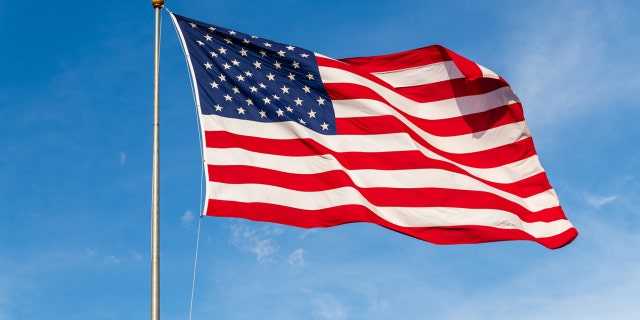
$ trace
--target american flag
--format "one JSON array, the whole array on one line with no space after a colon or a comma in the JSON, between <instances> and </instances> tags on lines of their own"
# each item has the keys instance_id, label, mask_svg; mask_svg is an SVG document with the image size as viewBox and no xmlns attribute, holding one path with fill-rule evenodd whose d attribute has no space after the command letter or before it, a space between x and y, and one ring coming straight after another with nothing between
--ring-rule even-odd
<instances>
[{"instance_id":1,"label":"american flag","mask_svg":"<svg viewBox=\"0 0 640 320\"><path fill-rule=\"evenodd\" d=\"M441 46L432 46L388 55L342 59L333 59L308 50L172 14L190 68L203 138L203 153L207 177L205 214L211 216L236 217L308 228L333 226L354 222L370 222L435 244L459 244L509 240L532 240L550 248L560 248L577 237L577 231L567 219L539 161L518 99L505 80L489 70Z\"/></svg>"}]
</instances>

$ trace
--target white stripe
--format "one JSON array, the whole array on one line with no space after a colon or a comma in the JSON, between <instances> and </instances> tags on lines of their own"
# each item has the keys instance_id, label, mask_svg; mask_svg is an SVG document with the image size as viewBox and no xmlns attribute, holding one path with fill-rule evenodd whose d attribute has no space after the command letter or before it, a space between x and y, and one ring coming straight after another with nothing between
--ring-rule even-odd
<instances>
[{"instance_id":1,"label":"white stripe","mask_svg":"<svg viewBox=\"0 0 640 320\"><path fill-rule=\"evenodd\" d=\"M481 70L483 74L483 77L487 78L491 78L498 79L500 78L496 73L489 69L481 65L477 64L477 65Z\"/></svg>"},{"instance_id":2,"label":"white stripe","mask_svg":"<svg viewBox=\"0 0 640 320\"><path fill-rule=\"evenodd\" d=\"M418 208L410 207L377 207L368 202L357 190L349 187L317 192L301 192L272 186L255 184L228 184L209 182L207 188L209 198L247 203L259 202L285 206L307 210L319 210L343 205L356 204L364 206L382 218L396 225L403 227L439 227L465 225L487 226L503 229L517 229L522 230L537 238L549 237L562 233L573 226L565 219L549 222L538 222L528 223L521 220L517 215L500 210L435 207Z\"/></svg>"},{"instance_id":3,"label":"white stripe","mask_svg":"<svg viewBox=\"0 0 640 320\"><path fill-rule=\"evenodd\" d=\"M459 78L463 78L464 76L459 70L453 61L444 61L446 62L435 63L427 65L404 69L382 72L371 73L396 88L423 85Z\"/></svg>"},{"instance_id":4,"label":"white stripe","mask_svg":"<svg viewBox=\"0 0 640 320\"><path fill-rule=\"evenodd\" d=\"M344 171L357 186L364 188L384 187L401 189L416 188L443 188L447 189L477 191L491 193L520 205L530 211L535 212L545 209L559 206L558 198L552 189L526 198L520 197L487 185L468 176L440 169L429 169L377 170L368 169L352 170L347 169L331 155L325 155L296 157L275 155L259 153L237 148L227 148L223 149L209 148L205 150L208 165L241 165L257 167L289 173L298 174L315 174L332 171Z\"/></svg>"},{"instance_id":5,"label":"white stripe","mask_svg":"<svg viewBox=\"0 0 640 320\"><path fill-rule=\"evenodd\" d=\"M431 102L419 103L398 94L394 91L362 77L341 69L326 67L320 67L321 78L324 83L350 83L364 86L372 89L392 105L406 113L416 117L432 120L453 118L487 111L502 106L514 103L519 102L518 98L510 87L503 87L487 93L477 95L458 97L439 101Z\"/></svg>"},{"instance_id":6,"label":"white stripe","mask_svg":"<svg viewBox=\"0 0 640 320\"><path fill-rule=\"evenodd\" d=\"M408 135L403 133L378 135L351 135L329 136L319 134L293 122L287 122L276 125L270 123L254 122L212 115L202 115L200 118L203 131L216 131L223 130L234 134L279 140L286 139L312 139L323 145L334 152L377 152L417 150L430 158L450 163L481 179L498 183L509 183L527 178L544 171L539 162L537 155L495 168L476 168L459 164L435 153L414 142Z\"/></svg>"},{"instance_id":7,"label":"white stripe","mask_svg":"<svg viewBox=\"0 0 640 320\"><path fill-rule=\"evenodd\" d=\"M224 126L216 125L211 126L206 123L210 117L219 117L215 115L205 115L202 120L204 128L224 128L229 131L235 133L274 139L312 138L324 145L332 146L338 144L338 141L348 140L350 142L357 142L358 146L377 148L373 151L388 147L379 145L390 142L402 144L402 150L416 150L408 147L417 143L406 133L397 133L374 135L322 135L315 132L293 122L281 122L276 124L230 118L218 122L225 122ZM429 134L393 110L389 111L433 147L448 153L461 154L484 151L519 141L530 137L530 133L524 121L504 125L484 131L454 136L446 136L442 137ZM381 137L380 141L376 140Z\"/></svg>"}]
</instances>

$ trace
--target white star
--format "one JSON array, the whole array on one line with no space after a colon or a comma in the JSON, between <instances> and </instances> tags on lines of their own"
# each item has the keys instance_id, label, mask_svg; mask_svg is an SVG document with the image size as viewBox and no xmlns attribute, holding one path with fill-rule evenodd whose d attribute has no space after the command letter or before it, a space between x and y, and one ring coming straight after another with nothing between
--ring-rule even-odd
<instances>
[{"instance_id":1,"label":"white star","mask_svg":"<svg viewBox=\"0 0 640 320\"><path fill-rule=\"evenodd\" d=\"M253 74L249 71L245 71L245 75L248 77L252 77Z\"/></svg>"},{"instance_id":2,"label":"white star","mask_svg":"<svg viewBox=\"0 0 640 320\"><path fill-rule=\"evenodd\" d=\"M276 100L279 100L280 98L280 97L274 94L274 95L271 96Z\"/></svg>"},{"instance_id":3,"label":"white star","mask_svg":"<svg viewBox=\"0 0 640 320\"><path fill-rule=\"evenodd\" d=\"M222 54L226 54L226 49L223 47L221 47L217 50Z\"/></svg>"},{"instance_id":4,"label":"white star","mask_svg":"<svg viewBox=\"0 0 640 320\"><path fill-rule=\"evenodd\" d=\"M328 126L330 126L326 123L324 121L322 125L321 123L322 130L328 130Z\"/></svg>"},{"instance_id":5,"label":"white star","mask_svg":"<svg viewBox=\"0 0 640 320\"><path fill-rule=\"evenodd\" d=\"M225 38L224 41L228 44L232 44L233 43L231 39L227 38Z\"/></svg>"},{"instance_id":6,"label":"white star","mask_svg":"<svg viewBox=\"0 0 640 320\"><path fill-rule=\"evenodd\" d=\"M276 76L271 73L267 74L266 77L267 77L269 81L274 81L275 77Z\"/></svg>"},{"instance_id":7,"label":"white star","mask_svg":"<svg viewBox=\"0 0 640 320\"><path fill-rule=\"evenodd\" d=\"M224 63L226 64L223 64L223 68L226 70L230 69L231 67L228 63Z\"/></svg>"},{"instance_id":8,"label":"white star","mask_svg":"<svg viewBox=\"0 0 640 320\"><path fill-rule=\"evenodd\" d=\"M256 36L251 36L251 38L255 39L259 38Z\"/></svg>"},{"instance_id":9,"label":"white star","mask_svg":"<svg viewBox=\"0 0 640 320\"><path fill-rule=\"evenodd\" d=\"M198 26L194 23L188 23L193 27L191 28L195 28Z\"/></svg>"},{"instance_id":10,"label":"white star","mask_svg":"<svg viewBox=\"0 0 640 320\"><path fill-rule=\"evenodd\" d=\"M204 46L204 42L203 42L199 40L195 42L199 43L198 44L198 45L203 46Z\"/></svg>"},{"instance_id":11,"label":"white star","mask_svg":"<svg viewBox=\"0 0 640 320\"><path fill-rule=\"evenodd\" d=\"M295 105L300 105L301 107L303 100L298 97L296 100L293 101L297 104Z\"/></svg>"},{"instance_id":12,"label":"white star","mask_svg":"<svg viewBox=\"0 0 640 320\"><path fill-rule=\"evenodd\" d=\"M288 93L287 94L289 93L289 89L291 89L283 85L283 87L281 89L284 95L284 93Z\"/></svg>"},{"instance_id":13,"label":"white star","mask_svg":"<svg viewBox=\"0 0 640 320\"><path fill-rule=\"evenodd\" d=\"M260 88L265 89L268 87L263 83L260 83L258 84Z\"/></svg>"},{"instance_id":14,"label":"white star","mask_svg":"<svg viewBox=\"0 0 640 320\"><path fill-rule=\"evenodd\" d=\"M277 60L274 64L274 65L276 68L277 69L281 69L281 65Z\"/></svg>"},{"instance_id":15,"label":"white star","mask_svg":"<svg viewBox=\"0 0 640 320\"><path fill-rule=\"evenodd\" d=\"M240 62L235 59L231 61L234 66L239 66L240 64Z\"/></svg>"},{"instance_id":16,"label":"white star","mask_svg":"<svg viewBox=\"0 0 640 320\"><path fill-rule=\"evenodd\" d=\"M263 50L259 51L259 53L264 57L266 57L267 53Z\"/></svg>"},{"instance_id":17,"label":"white star","mask_svg":"<svg viewBox=\"0 0 640 320\"><path fill-rule=\"evenodd\" d=\"M267 42L266 42L263 44L267 47L271 47L273 45L271 43Z\"/></svg>"},{"instance_id":18,"label":"white star","mask_svg":"<svg viewBox=\"0 0 640 320\"><path fill-rule=\"evenodd\" d=\"M240 51L240 54L243 56L247 56L247 52L249 52L245 49L243 47Z\"/></svg>"},{"instance_id":19,"label":"white star","mask_svg":"<svg viewBox=\"0 0 640 320\"><path fill-rule=\"evenodd\" d=\"M244 81L245 80L244 76L240 75L239 75L235 77L239 80L237 81Z\"/></svg>"},{"instance_id":20,"label":"white star","mask_svg":"<svg viewBox=\"0 0 640 320\"><path fill-rule=\"evenodd\" d=\"M299 119L299 122L304 125L307 123L302 119Z\"/></svg>"},{"instance_id":21,"label":"white star","mask_svg":"<svg viewBox=\"0 0 640 320\"><path fill-rule=\"evenodd\" d=\"M243 38L243 42L244 44L248 44L251 42L249 40L245 38L244 40Z\"/></svg>"},{"instance_id":22,"label":"white star","mask_svg":"<svg viewBox=\"0 0 640 320\"><path fill-rule=\"evenodd\" d=\"M218 88L219 84L214 81L210 83L212 89L213 88Z\"/></svg>"},{"instance_id":23,"label":"white star","mask_svg":"<svg viewBox=\"0 0 640 320\"><path fill-rule=\"evenodd\" d=\"M254 105L254 104L251 99L247 99L246 101L248 105Z\"/></svg>"},{"instance_id":24,"label":"white star","mask_svg":"<svg viewBox=\"0 0 640 320\"><path fill-rule=\"evenodd\" d=\"M296 48L294 47L290 45L286 47L288 50L292 51Z\"/></svg>"},{"instance_id":25,"label":"white star","mask_svg":"<svg viewBox=\"0 0 640 320\"><path fill-rule=\"evenodd\" d=\"M218 56L217 53L216 53L213 51L210 52L212 58L213 57L217 57Z\"/></svg>"},{"instance_id":26,"label":"white star","mask_svg":"<svg viewBox=\"0 0 640 320\"><path fill-rule=\"evenodd\" d=\"M212 39L213 38L209 35L207 34L206 33L205 38L207 41L211 41Z\"/></svg>"},{"instance_id":27,"label":"white star","mask_svg":"<svg viewBox=\"0 0 640 320\"><path fill-rule=\"evenodd\" d=\"M293 108L292 108L289 106L287 106L286 109L287 111L292 112L294 111Z\"/></svg>"},{"instance_id":28,"label":"white star","mask_svg":"<svg viewBox=\"0 0 640 320\"><path fill-rule=\"evenodd\" d=\"M314 80L314 75L310 73L308 73L307 78L310 80Z\"/></svg>"},{"instance_id":29,"label":"white star","mask_svg":"<svg viewBox=\"0 0 640 320\"><path fill-rule=\"evenodd\" d=\"M234 93L235 94L241 93L240 92L239 88L234 86L232 89L232 90Z\"/></svg>"},{"instance_id":30,"label":"white star","mask_svg":"<svg viewBox=\"0 0 640 320\"><path fill-rule=\"evenodd\" d=\"M233 98L229 95L227 94L224 96L226 102L227 101L231 101L232 99Z\"/></svg>"},{"instance_id":31,"label":"white star","mask_svg":"<svg viewBox=\"0 0 640 320\"><path fill-rule=\"evenodd\" d=\"M321 97L318 97L320 98L315 101L317 101L319 105L324 105L325 99Z\"/></svg>"},{"instance_id":32,"label":"white star","mask_svg":"<svg viewBox=\"0 0 640 320\"><path fill-rule=\"evenodd\" d=\"M262 109L259 113L261 117L261 118L265 118L266 116L266 112L263 110Z\"/></svg>"},{"instance_id":33,"label":"white star","mask_svg":"<svg viewBox=\"0 0 640 320\"><path fill-rule=\"evenodd\" d=\"M310 56L308 54L304 53L299 55L304 58L308 58Z\"/></svg>"},{"instance_id":34,"label":"white star","mask_svg":"<svg viewBox=\"0 0 640 320\"><path fill-rule=\"evenodd\" d=\"M242 108L242 107L238 107L240 108L237 108L238 112L238 114L245 114L245 109Z\"/></svg>"},{"instance_id":35,"label":"white star","mask_svg":"<svg viewBox=\"0 0 640 320\"><path fill-rule=\"evenodd\" d=\"M203 65L205 65L206 69L212 69L212 64L208 62L207 62Z\"/></svg>"},{"instance_id":36,"label":"white star","mask_svg":"<svg viewBox=\"0 0 640 320\"><path fill-rule=\"evenodd\" d=\"M281 50L276 53L281 57L285 57L285 52Z\"/></svg>"},{"instance_id":37,"label":"white star","mask_svg":"<svg viewBox=\"0 0 640 320\"><path fill-rule=\"evenodd\" d=\"M209 30L214 31L217 29L215 28L211 26L211 27L208 28Z\"/></svg>"},{"instance_id":38,"label":"white star","mask_svg":"<svg viewBox=\"0 0 640 320\"><path fill-rule=\"evenodd\" d=\"M250 86L252 87L249 87L251 92L254 93L258 91L258 89L254 86Z\"/></svg>"},{"instance_id":39,"label":"white star","mask_svg":"<svg viewBox=\"0 0 640 320\"><path fill-rule=\"evenodd\" d=\"M266 96L263 100L265 105L268 104L270 104L271 100L267 97Z\"/></svg>"},{"instance_id":40,"label":"white star","mask_svg":"<svg viewBox=\"0 0 640 320\"><path fill-rule=\"evenodd\" d=\"M303 88L303 91L305 91L305 93L310 93L310 89L309 87L305 85Z\"/></svg>"},{"instance_id":41,"label":"white star","mask_svg":"<svg viewBox=\"0 0 640 320\"><path fill-rule=\"evenodd\" d=\"M310 118L315 118L316 112L315 113L312 109L310 112L308 112Z\"/></svg>"},{"instance_id":42,"label":"white star","mask_svg":"<svg viewBox=\"0 0 640 320\"><path fill-rule=\"evenodd\" d=\"M300 68L299 63L300 62L294 61L292 64L292 66L296 69Z\"/></svg>"},{"instance_id":43,"label":"white star","mask_svg":"<svg viewBox=\"0 0 640 320\"><path fill-rule=\"evenodd\" d=\"M221 74L217 77L221 80L219 81L226 81L226 76Z\"/></svg>"},{"instance_id":44,"label":"white star","mask_svg":"<svg viewBox=\"0 0 640 320\"><path fill-rule=\"evenodd\" d=\"M284 112L284 111L279 108L276 112L278 116L279 117L283 116Z\"/></svg>"},{"instance_id":45,"label":"white star","mask_svg":"<svg viewBox=\"0 0 640 320\"><path fill-rule=\"evenodd\" d=\"M231 30L229 32L230 35L234 35L237 33L235 31Z\"/></svg>"},{"instance_id":46,"label":"white star","mask_svg":"<svg viewBox=\"0 0 640 320\"><path fill-rule=\"evenodd\" d=\"M214 106L216 111L222 111L223 107L219 105L216 105Z\"/></svg>"},{"instance_id":47,"label":"white star","mask_svg":"<svg viewBox=\"0 0 640 320\"><path fill-rule=\"evenodd\" d=\"M289 73L288 78L292 81L296 80L295 79L295 75L291 73Z\"/></svg>"},{"instance_id":48,"label":"white star","mask_svg":"<svg viewBox=\"0 0 640 320\"><path fill-rule=\"evenodd\" d=\"M255 61L253 64L256 69L260 69L261 67L261 63L259 61Z\"/></svg>"}]
</instances>

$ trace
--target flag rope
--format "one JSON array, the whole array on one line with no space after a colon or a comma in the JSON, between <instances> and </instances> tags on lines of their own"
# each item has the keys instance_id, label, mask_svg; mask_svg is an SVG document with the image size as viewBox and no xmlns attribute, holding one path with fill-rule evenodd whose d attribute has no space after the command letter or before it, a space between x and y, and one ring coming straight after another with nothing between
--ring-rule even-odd
<instances>
[{"instance_id":1,"label":"flag rope","mask_svg":"<svg viewBox=\"0 0 640 320\"><path fill-rule=\"evenodd\" d=\"M201 226L202 217L204 217L204 215L200 215L198 222L197 235L196 242L196 246L194 262L191 293L190 301L189 314L189 320L192 320L193 302L194 298L195 286L196 274L198 257L200 236Z\"/></svg>"},{"instance_id":2,"label":"flag rope","mask_svg":"<svg viewBox=\"0 0 640 320\"><path fill-rule=\"evenodd\" d=\"M199 245L201 229L201 222L205 214L203 206L204 202L204 188L205 172L204 151L204 147L201 134L198 134L202 164L202 168L200 180L200 206L199 211L200 213L198 221L194 262L191 293L189 311L189 320L192 320L193 304L195 293L195 284L197 272L197 266L199 249ZM192 74L187 61L186 65L189 75L190 87L192 91L192 96L194 99L194 105L196 109L196 121L199 133L202 132L202 127L199 115L199 104L196 98ZM181 40L179 42L182 50L185 55L189 55L188 54ZM173 23L178 38L180 39L179 31L176 24ZM171 15L172 12L165 6L164 9Z\"/></svg>"}]
</instances>

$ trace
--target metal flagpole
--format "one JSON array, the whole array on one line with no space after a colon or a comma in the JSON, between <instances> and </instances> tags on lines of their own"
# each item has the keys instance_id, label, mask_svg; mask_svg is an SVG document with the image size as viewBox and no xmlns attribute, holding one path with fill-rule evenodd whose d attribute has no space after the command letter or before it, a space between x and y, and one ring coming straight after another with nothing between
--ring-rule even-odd
<instances>
[{"instance_id":1,"label":"metal flagpole","mask_svg":"<svg viewBox=\"0 0 640 320\"><path fill-rule=\"evenodd\" d=\"M154 131L152 177L152 207L151 218L152 222L151 231L151 308L150 312L151 320L159 320L160 316L160 290L159 286L160 282L159 241L159 70L160 48L160 20L161 10L164 6L164 0L150 0L155 10L155 43L154 76Z\"/></svg>"}]
</instances>

